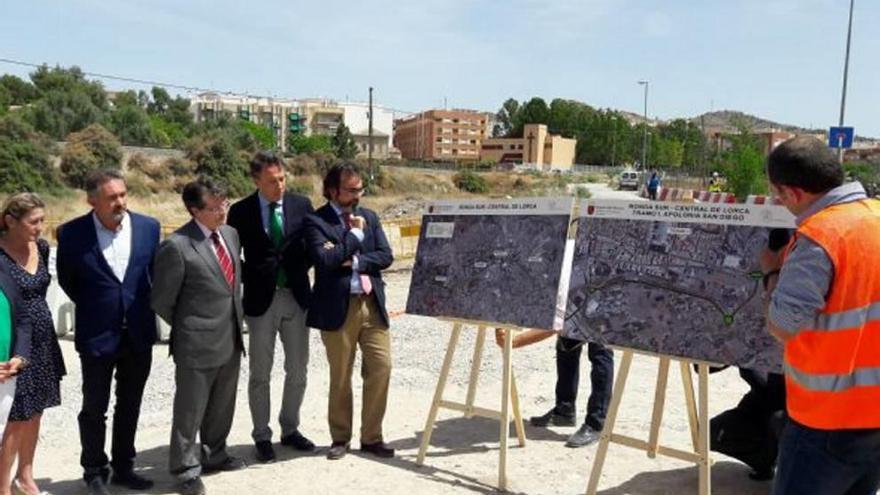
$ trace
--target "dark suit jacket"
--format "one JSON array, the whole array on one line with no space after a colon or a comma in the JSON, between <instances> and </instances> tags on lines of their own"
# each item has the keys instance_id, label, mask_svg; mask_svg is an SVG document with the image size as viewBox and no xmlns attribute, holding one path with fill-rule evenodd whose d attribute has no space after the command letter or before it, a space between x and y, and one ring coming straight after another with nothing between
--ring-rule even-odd
<instances>
[{"instance_id":1,"label":"dark suit jacket","mask_svg":"<svg viewBox=\"0 0 880 495\"><path fill-rule=\"evenodd\" d=\"M307 271L310 266L303 238L305 217L314 211L308 198L288 193L283 197L284 241L280 249L276 249L264 228L258 192L256 192L232 205L228 217L228 224L238 231L244 255L242 263L244 290L243 302L245 314L249 316L260 316L264 314L273 300L279 266L285 270L287 277L287 286L291 289L298 304L304 309L308 309L311 298L311 289Z\"/></svg>"},{"instance_id":2,"label":"dark suit jacket","mask_svg":"<svg viewBox=\"0 0 880 495\"><path fill-rule=\"evenodd\" d=\"M235 279L232 287L227 283L215 253L212 240L206 237L194 220L178 229L162 243L156 254L154 270L154 289L151 296L153 310L171 325L170 350L176 365L196 369L217 368L229 362L236 352L243 353L242 324L243 312L241 294L241 266L237 257L230 254L234 267ZM218 229L229 252L235 254L240 248L237 232L226 224Z\"/></svg>"},{"instance_id":3,"label":"dark suit jacket","mask_svg":"<svg viewBox=\"0 0 880 495\"><path fill-rule=\"evenodd\" d=\"M344 262L351 259L357 253L359 271L370 276L374 296L384 323L388 326L389 321L385 306L384 282L380 273L394 262L392 252L378 217L373 211L360 207L354 214L365 217L367 224L362 242L353 234L347 231L329 202L306 218L306 245L315 267L315 282L313 290L313 302L307 317L307 326L324 330L338 330L343 324L347 313L350 293L351 268L342 266Z\"/></svg>"},{"instance_id":4,"label":"dark suit jacket","mask_svg":"<svg viewBox=\"0 0 880 495\"><path fill-rule=\"evenodd\" d=\"M106 260L99 246L92 211L61 226L58 234L57 273L59 284L77 307L75 314L75 345L78 352L93 357L113 355L118 351L123 338L122 329L124 321L127 327L128 342L134 352L148 352L157 338L156 318L150 307L152 261L160 239L159 222L153 218L129 212L132 233L130 257L124 280L118 280Z\"/></svg>"},{"instance_id":5,"label":"dark suit jacket","mask_svg":"<svg viewBox=\"0 0 880 495\"><path fill-rule=\"evenodd\" d=\"M0 267L0 289L5 295L9 303L11 315L12 329L10 351L10 357L18 356L30 361L31 345L31 337L32 333L30 319L21 296L18 286L4 268Z\"/></svg>"}]
</instances>

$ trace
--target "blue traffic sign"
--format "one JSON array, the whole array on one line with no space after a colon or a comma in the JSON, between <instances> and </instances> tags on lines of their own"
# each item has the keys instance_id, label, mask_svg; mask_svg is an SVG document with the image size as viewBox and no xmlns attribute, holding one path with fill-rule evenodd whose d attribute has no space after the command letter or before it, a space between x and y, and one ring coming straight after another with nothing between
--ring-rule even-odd
<instances>
[{"instance_id":1,"label":"blue traffic sign","mask_svg":"<svg viewBox=\"0 0 880 495\"><path fill-rule=\"evenodd\" d=\"M830 127L829 134L829 147L834 148L843 148L847 149L852 147L854 136L854 127Z\"/></svg>"}]
</instances>

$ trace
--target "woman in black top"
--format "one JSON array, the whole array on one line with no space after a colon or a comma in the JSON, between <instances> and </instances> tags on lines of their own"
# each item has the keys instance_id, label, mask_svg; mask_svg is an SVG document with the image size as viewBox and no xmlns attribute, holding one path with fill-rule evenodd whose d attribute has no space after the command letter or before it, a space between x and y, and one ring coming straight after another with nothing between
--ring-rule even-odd
<instances>
[{"instance_id":1,"label":"woman in black top","mask_svg":"<svg viewBox=\"0 0 880 495\"><path fill-rule=\"evenodd\" d=\"M0 452L0 495L6 495L10 489L17 495L37 495L42 493L34 480L33 464L42 411L60 404L60 379L66 373L53 322L45 297L51 278L48 271L49 245L40 236L44 227L45 205L37 195L30 193L19 193L8 198L0 215L0 263L18 287L31 327L31 339L29 365L18 374L15 395ZM18 460L15 478L11 480L11 467Z\"/></svg>"}]
</instances>

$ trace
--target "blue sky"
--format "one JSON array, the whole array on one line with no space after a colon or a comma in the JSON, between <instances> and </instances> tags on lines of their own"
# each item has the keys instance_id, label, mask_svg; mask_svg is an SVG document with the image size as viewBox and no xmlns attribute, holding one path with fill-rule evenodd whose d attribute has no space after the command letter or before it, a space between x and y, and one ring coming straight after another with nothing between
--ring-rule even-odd
<instances>
[{"instance_id":1,"label":"blue sky","mask_svg":"<svg viewBox=\"0 0 880 495\"><path fill-rule=\"evenodd\" d=\"M291 97L324 96L339 99L366 100L368 86L375 86L375 101L407 112L442 106L445 97L449 106L495 111L506 98L573 98L592 105L641 112L643 93L636 80L650 80L649 115L664 118L696 115L709 110L736 109L786 123L824 128L838 121L849 0L506 0L378 0L372 1L188 0L6 0L0 18L0 58L80 66L87 71L226 90ZM859 134L880 137L880 1L856 0L846 120ZM0 63L0 71L26 75L28 69ZM132 85L106 82L113 89Z\"/></svg>"}]
</instances>

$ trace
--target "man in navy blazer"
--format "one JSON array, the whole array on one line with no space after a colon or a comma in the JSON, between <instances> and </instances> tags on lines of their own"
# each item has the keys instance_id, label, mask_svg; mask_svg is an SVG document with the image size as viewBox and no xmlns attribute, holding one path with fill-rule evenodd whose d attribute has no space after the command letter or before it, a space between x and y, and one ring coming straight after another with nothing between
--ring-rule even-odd
<instances>
[{"instance_id":1,"label":"man in navy blazer","mask_svg":"<svg viewBox=\"0 0 880 495\"><path fill-rule=\"evenodd\" d=\"M307 318L308 326L320 329L330 367L330 385L328 415L332 444L327 455L328 459L339 459L348 452L352 433L352 399L351 376L356 350L359 345L362 353L363 400L360 438L361 450L382 457L394 457L394 451L383 442L382 423L386 408L391 367L389 321L385 305L384 282L380 273L393 262L392 253L378 217L373 211L357 206L363 191L362 179L353 164L334 165L324 178L323 193L329 202L306 218L306 246L315 265L314 297Z\"/></svg>"},{"instance_id":2,"label":"man in navy blazer","mask_svg":"<svg viewBox=\"0 0 880 495\"><path fill-rule=\"evenodd\" d=\"M309 332L306 326L306 314L311 298L311 289L308 274L309 263L303 238L305 216L314 211L309 198L286 192L284 162L272 152L258 152L250 163L250 169L257 191L232 205L228 215L228 224L237 230L244 255L242 270L244 287L243 304L249 331L249 362L248 397L253 426L252 433L258 460L265 463L273 462L276 457L271 441L273 432L269 425L270 413L270 379L275 351L276 335L280 337L284 353L284 385L279 416L282 444L301 451L313 451L315 445L300 432L300 411L306 390L309 353Z\"/></svg>"},{"instance_id":3,"label":"man in navy blazer","mask_svg":"<svg viewBox=\"0 0 880 495\"><path fill-rule=\"evenodd\" d=\"M87 199L93 210L61 226L58 235L57 271L60 285L77 307L75 314L75 345L81 360L83 380L83 403L78 418L82 451L80 460L90 494L105 495L109 475L108 458L104 450L107 412L114 370L117 378L112 438L112 483L140 491L148 489L154 484L134 472L135 436L144 388L151 369L152 348L157 336L156 317L150 306L152 261L160 239L158 220L128 211L126 204L126 183L118 170L101 170L90 175L86 183Z\"/></svg>"}]
</instances>

